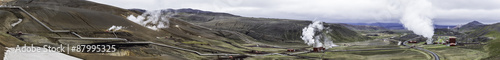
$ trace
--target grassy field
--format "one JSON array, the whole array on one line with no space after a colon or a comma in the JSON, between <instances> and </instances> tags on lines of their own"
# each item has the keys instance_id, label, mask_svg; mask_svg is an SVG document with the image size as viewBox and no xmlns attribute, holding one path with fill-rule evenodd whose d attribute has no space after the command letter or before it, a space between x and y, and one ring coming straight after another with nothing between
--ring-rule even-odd
<instances>
[{"instance_id":1,"label":"grassy field","mask_svg":"<svg viewBox=\"0 0 500 60\"><path fill-rule=\"evenodd\" d=\"M442 45L437 45L433 46L426 46L430 48L425 48L436 53L439 55L441 59L448 60L478 60L484 58L485 58L489 55L487 53L482 51L470 49L459 48L455 47L450 47Z\"/></svg>"},{"instance_id":2,"label":"grassy field","mask_svg":"<svg viewBox=\"0 0 500 60\"><path fill-rule=\"evenodd\" d=\"M394 50L383 50L365 51L358 51L340 52L333 52L317 53L313 53L301 54L298 56L316 57L316 59L321 59L319 58L325 59L344 60L424 60L429 59L431 58L426 56L428 55L418 52L417 50L409 49L398 49Z\"/></svg>"},{"instance_id":3,"label":"grassy field","mask_svg":"<svg viewBox=\"0 0 500 60\"><path fill-rule=\"evenodd\" d=\"M306 59L300 59L296 57L292 56L288 56L276 55L271 55L267 56L261 56L253 57L245 58L245 60L308 60Z\"/></svg>"},{"instance_id":4,"label":"grassy field","mask_svg":"<svg viewBox=\"0 0 500 60\"><path fill-rule=\"evenodd\" d=\"M484 47L487 52L488 50L488 52L490 56L490 57L487 58L489 59L493 59L491 60L500 59L500 46L499 42L500 44L500 38L499 40L500 36L500 32L492 31L485 35L485 36L489 37L493 37L494 39L489 41L485 47Z\"/></svg>"},{"instance_id":5,"label":"grassy field","mask_svg":"<svg viewBox=\"0 0 500 60\"><path fill-rule=\"evenodd\" d=\"M389 38L395 36L399 36L403 34L394 34L380 33L375 33L380 36L370 36L368 37L376 39ZM365 35L367 34L362 34Z\"/></svg>"}]
</instances>

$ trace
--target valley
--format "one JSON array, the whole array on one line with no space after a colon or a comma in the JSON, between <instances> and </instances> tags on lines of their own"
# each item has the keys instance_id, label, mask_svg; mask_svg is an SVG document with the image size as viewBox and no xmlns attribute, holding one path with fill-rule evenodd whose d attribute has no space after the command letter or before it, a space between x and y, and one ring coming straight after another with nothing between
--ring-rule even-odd
<instances>
[{"instance_id":1,"label":"valley","mask_svg":"<svg viewBox=\"0 0 500 60\"><path fill-rule=\"evenodd\" d=\"M85 0L15 0L11 1L2 1L0 8L0 29L0 48L0 53L3 59L15 59L29 54L16 54L17 52L6 51L24 44L32 44L36 47L49 46L59 47L87 45L92 47L82 47L82 49L100 49L91 45L111 45L116 46L116 51L108 52L79 52L71 51L68 47L66 52L59 52L45 56L30 56L36 58L52 57L57 59L106 60L495 60L500 59L499 39L500 35L500 24L485 24L475 21L459 26L431 25L433 34L429 37L414 29L407 28L406 24L390 23L329 23L318 21L291 19L265 18L249 17L234 15L229 13L205 11L191 8L157 10L153 11L140 9L127 9Z\"/></svg>"}]
</instances>

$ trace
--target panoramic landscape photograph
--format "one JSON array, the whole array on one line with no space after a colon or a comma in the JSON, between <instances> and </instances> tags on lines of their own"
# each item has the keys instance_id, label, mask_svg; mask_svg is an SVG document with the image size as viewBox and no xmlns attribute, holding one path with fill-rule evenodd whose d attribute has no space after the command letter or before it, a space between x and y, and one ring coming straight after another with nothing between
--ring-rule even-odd
<instances>
[{"instance_id":1,"label":"panoramic landscape photograph","mask_svg":"<svg viewBox=\"0 0 500 60\"><path fill-rule=\"evenodd\" d=\"M500 60L500 0L0 0L0 54L0 58L4 60Z\"/></svg>"}]
</instances>

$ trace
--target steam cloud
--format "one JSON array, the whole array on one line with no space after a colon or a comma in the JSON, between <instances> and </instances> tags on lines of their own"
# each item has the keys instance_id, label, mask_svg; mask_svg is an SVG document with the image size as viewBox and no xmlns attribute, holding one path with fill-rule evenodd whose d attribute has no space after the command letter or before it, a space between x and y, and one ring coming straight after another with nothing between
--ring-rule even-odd
<instances>
[{"instance_id":1,"label":"steam cloud","mask_svg":"<svg viewBox=\"0 0 500 60\"><path fill-rule=\"evenodd\" d=\"M433 8L432 3L426 0L410 0L412 1L403 2L401 8L402 6L402 17L400 20L400 21L404 26L406 28L409 30L413 31L414 33L418 35L422 35L424 37L428 38L427 43L428 44L432 44L432 37L434 34L434 29L433 24L431 19L433 18L432 10Z\"/></svg>"},{"instance_id":2,"label":"steam cloud","mask_svg":"<svg viewBox=\"0 0 500 60\"><path fill-rule=\"evenodd\" d=\"M327 49L332 47L336 46L338 45L336 45L330 40L332 39L326 36L324 36L325 34L323 32L325 27L323 26L323 22L317 21L313 21L313 23L309 25L302 30L303 31L302 34L301 38L303 39L306 44L311 45L314 47L323 47ZM329 33L327 30L326 33ZM322 40L323 40L323 42L319 41Z\"/></svg>"},{"instance_id":3,"label":"steam cloud","mask_svg":"<svg viewBox=\"0 0 500 60\"><path fill-rule=\"evenodd\" d=\"M136 23L146 27L153 30L156 30L160 28L168 28L169 26L169 18L177 14L175 11L156 10L154 11L147 11L142 14L142 15L135 17L132 15L128 16L127 18L132 21Z\"/></svg>"},{"instance_id":4,"label":"steam cloud","mask_svg":"<svg viewBox=\"0 0 500 60\"><path fill-rule=\"evenodd\" d=\"M111 25L113 26L109 28L108 27L108 31L117 31L122 29L126 27L120 26Z\"/></svg>"}]
</instances>

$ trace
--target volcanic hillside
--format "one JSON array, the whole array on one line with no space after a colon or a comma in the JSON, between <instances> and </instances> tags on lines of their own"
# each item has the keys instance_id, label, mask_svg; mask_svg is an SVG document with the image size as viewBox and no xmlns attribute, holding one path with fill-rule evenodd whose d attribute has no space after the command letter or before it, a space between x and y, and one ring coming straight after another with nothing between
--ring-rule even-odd
<instances>
[{"instance_id":1,"label":"volcanic hillside","mask_svg":"<svg viewBox=\"0 0 500 60\"><path fill-rule=\"evenodd\" d=\"M486 45L482 48L490 54L490 57L484 59L493 60L498 60L500 56L500 38L500 23L495 23L497 24L486 25L482 25L485 27L477 27L477 28L470 31L471 32L465 32L467 33L467 37L479 37L477 38L471 38L474 40L480 41L482 43L486 43ZM482 38L482 37L486 37L487 38Z\"/></svg>"},{"instance_id":2,"label":"volcanic hillside","mask_svg":"<svg viewBox=\"0 0 500 60\"><path fill-rule=\"evenodd\" d=\"M163 12L172 12L172 11L178 14L173 16L175 17L194 24L210 28L226 31L233 31L249 36L254 39L249 40L255 40L261 42L276 44L276 43L285 45L290 44L294 45L303 43L300 37L302 32L303 28L311 23L311 21L296 20L284 19L262 18L240 17L240 16L224 13L220 13L214 12L204 11L193 9L167 9ZM329 35L335 39L332 41L338 41L361 40L370 39L362 36L356 32L348 29L340 24L333 24L329 23L324 25L331 28L332 32L337 32ZM229 38L236 38L229 36L224 36L224 33L218 35L223 36Z\"/></svg>"},{"instance_id":3,"label":"volcanic hillside","mask_svg":"<svg viewBox=\"0 0 500 60\"><path fill-rule=\"evenodd\" d=\"M79 39L64 39L67 38L79 38L71 33L60 32L58 33L52 32L42 26L41 24L34 20L35 18L54 30L68 30L84 37L99 38L123 38L128 40L125 42L151 42L158 45L134 45L118 46L118 52L112 53L88 53L70 52L69 55L84 59L92 60L109 59L121 59L134 60L153 59L182 60L190 60L213 59L218 58L215 56L201 56L198 54L187 51L161 46L159 45L166 45L198 51L201 53L216 53L239 54L249 54L243 51L268 51L265 49L253 49L243 45L259 44L273 46L283 48L290 48L307 47L300 38L302 30L304 27L311 23L311 21L307 21L283 19L259 18L254 18L244 17L223 13L206 12L200 13L194 13L183 10L175 12L179 14L164 20L168 20L168 28L162 28L158 30L153 30L136 23L127 19L131 16L137 16L142 15L145 11L129 10L83 0L16 0L3 3L5 5L19 6L25 9L29 13L26 13L19 9L13 8L0 8L1 28L0 39L1 47L14 47L15 45L28 44L34 44L34 46L67 44L71 45L82 44L102 44L123 43L124 41L93 40ZM363 36L338 24L325 24L333 33L327 34L332 37L334 42L348 42L366 40L370 38ZM127 27L121 30L115 32L116 36L111 33L105 31L113 25ZM14 32L21 32L25 34L15 36ZM20 23L12 27L11 25L22 19ZM28 14L33 14L34 18L30 17ZM5 32L11 32L11 34L3 33ZM6 51L4 48L0 51Z\"/></svg>"}]
</instances>

